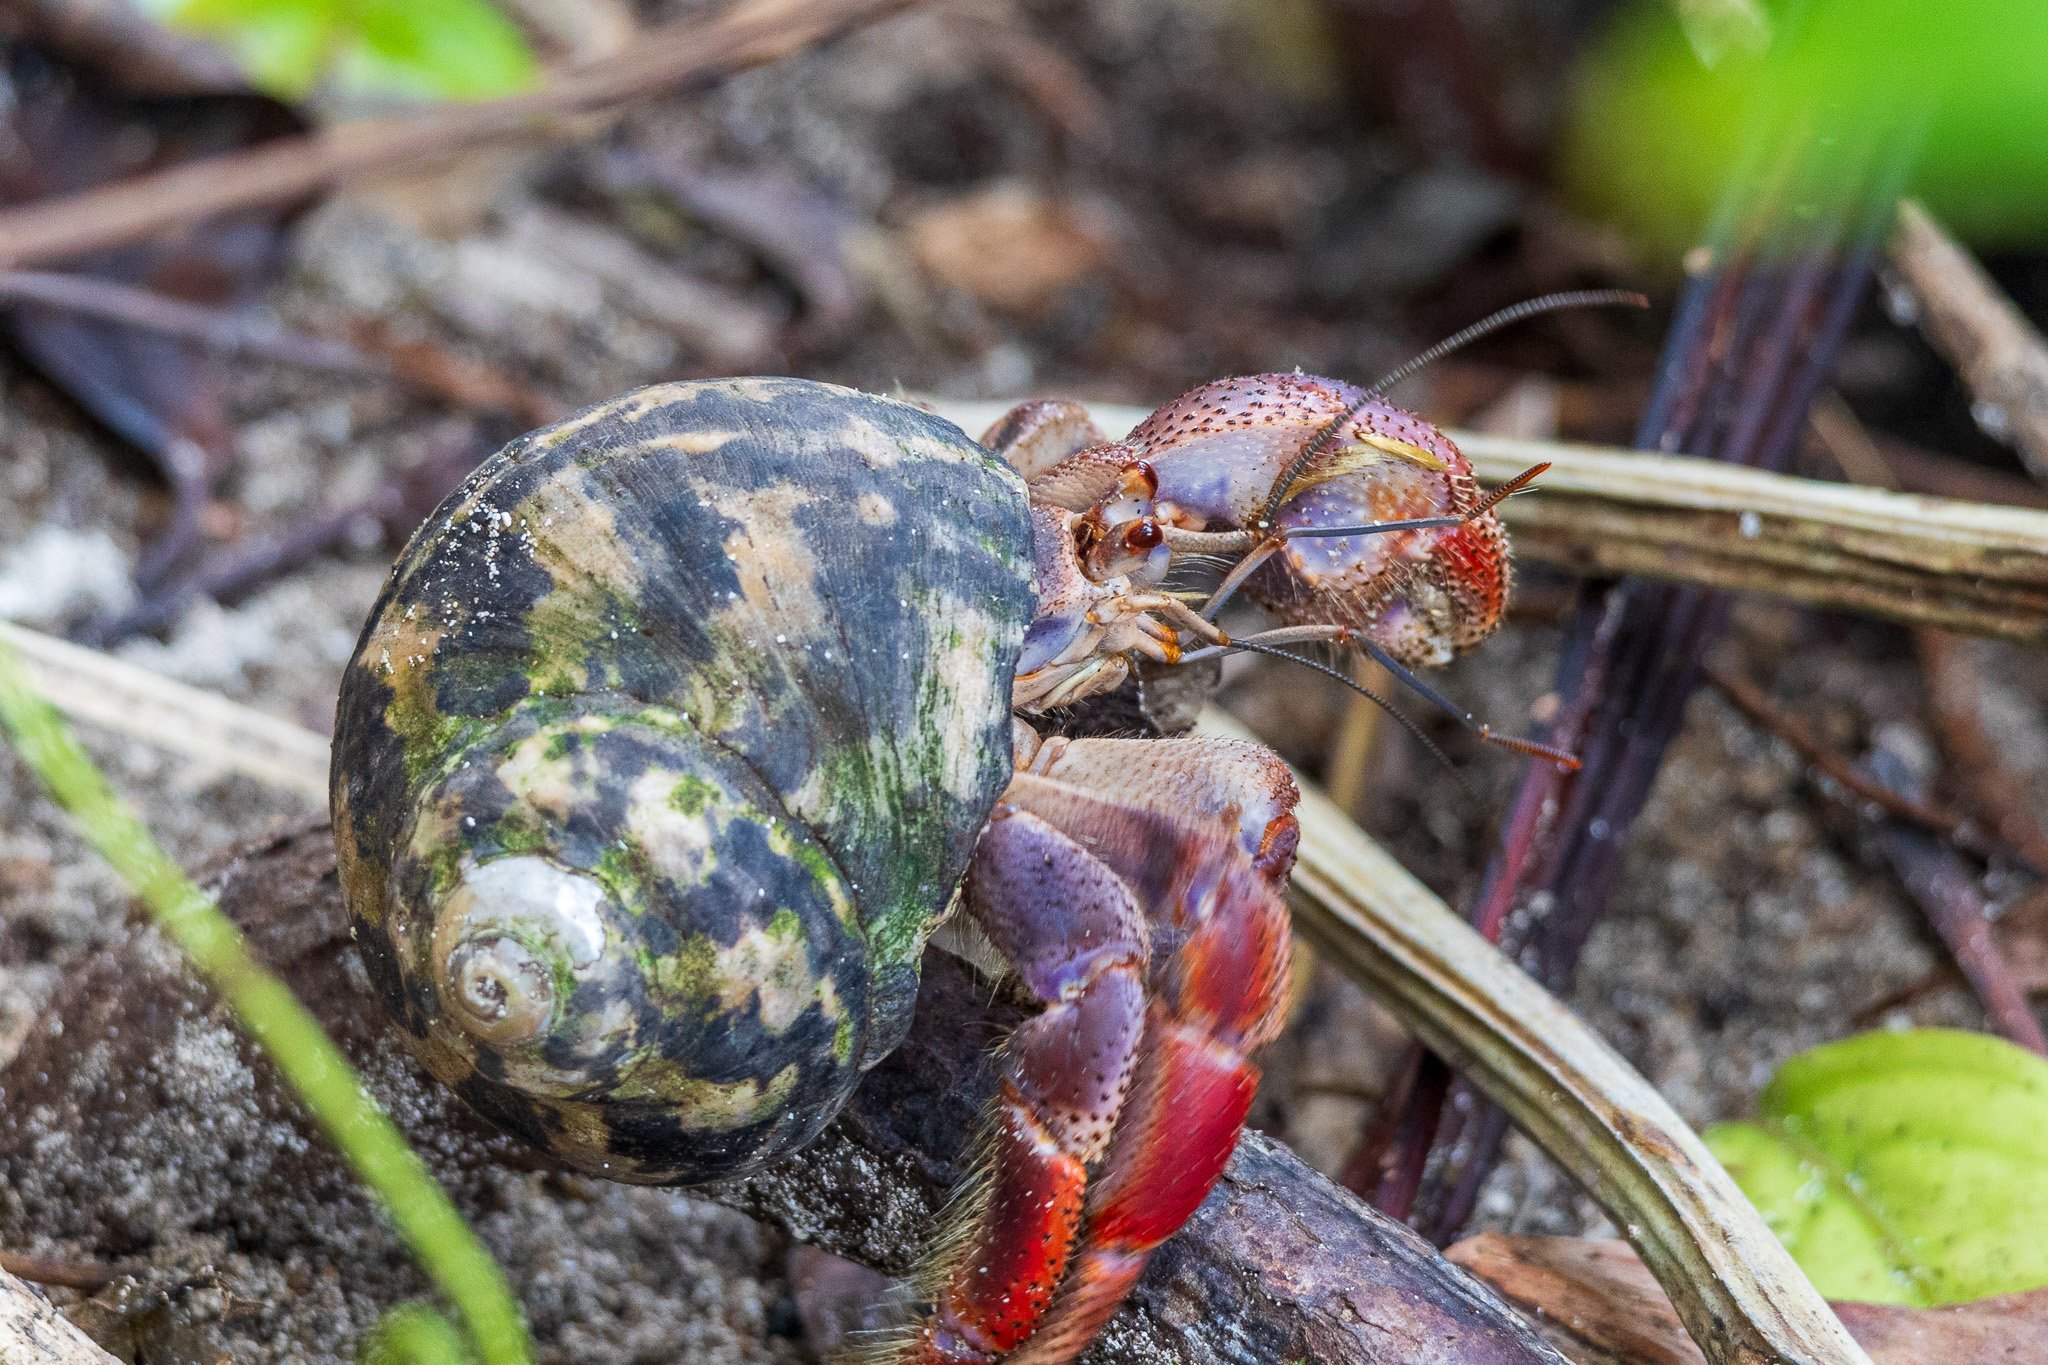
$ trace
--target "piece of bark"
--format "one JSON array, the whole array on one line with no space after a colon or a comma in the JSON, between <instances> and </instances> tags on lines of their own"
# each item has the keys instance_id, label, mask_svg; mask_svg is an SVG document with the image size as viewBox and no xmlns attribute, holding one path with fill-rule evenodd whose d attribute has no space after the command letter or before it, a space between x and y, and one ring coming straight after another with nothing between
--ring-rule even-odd
<instances>
[{"instance_id":1,"label":"piece of bark","mask_svg":"<svg viewBox=\"0 0 2048 1365\"><path fill-rule=\"evenodd\" d=\"M1488 1232L1453 1245L1446 1256L1488 1282L1539 1321L1570 1358L1585 1365L1702 1365L1703 1358L1686 1333L1669 1300L1632 1248L1620 1240L1510 1236ZM2048 1360L2048 1288L1928 1310L1866 1303L1836 1303L1835 1311L1877 1365L2044 1365Z\"/></svg>"},{"instance_id":2,"label":"piece of bark","mask_svg":"<svg viewBox=\"0 0 2048 1365\"><path fill-rule=\"evenodd\" d=\"M0 1077L0 1239L13 1223L119 1255L179 1228L230 1228L238 1246L279 1249L310 1226L340 1226L312 1211L319 1202L362 1198L244 1044L247 1088L223 1095L220 1065L202 1082L169 1059L197 1016L217 1012L151 933L141 932L86 967ZM1246 1135L1217 1189L1184 1231L1166 1244L1090 1359L1264 1365L1305 1358L1340 1365L1561 1365L1562 1358L1488 1289L1260 1136ZM922 1245L993 1080L989 1045L1022 1011L999 1000L958 959L934 952L911 1041L874 1070L844 1115L812 1146L778 1169L708 1194L785 1227L796 1237L894 1272L906 1268ZM352 958L327 829L308 826L242 851L215 877L212 889L264 957L315 1011L460 1200L475 1201L493 1164L531 1162L503 1139L489 1139L383 1035ZM208 1107L261 1110L271 1137L253 1144L244 1124L231 1151L207 1150ZM136 1173L173 1127L187 1140L174 1171L151 1171L141 1195L105 1172Z\"/></svg>"},{"instance_id":3,"label":"piece of bark","mask_svg":"<svg viewBox=\"0 0 2048 1365\"><path fill-rule=\"evenodd\" d=\"M49 1303L22 1281L0 1270L0 1360L12 1365L118 1365L116 1358L100 1348Z\"/></svg>"}]
</instances>

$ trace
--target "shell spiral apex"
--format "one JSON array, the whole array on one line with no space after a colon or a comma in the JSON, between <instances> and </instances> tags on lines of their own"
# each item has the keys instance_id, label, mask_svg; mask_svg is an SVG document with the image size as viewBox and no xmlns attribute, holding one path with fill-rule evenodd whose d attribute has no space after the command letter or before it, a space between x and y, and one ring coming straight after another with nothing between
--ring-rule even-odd
<instances>
[{"instance_id":1,"label":"shell spiral apex","mask_svg":"<svg viewBox=\"0 0 2048 1365\"><path fill-rule=\"evenodd\" d=\"M923 941L948 908L976 839L1010 774L1009 707L1013 668L1034 604L1026 495L1015 476L952 425L908 405L806 380L754 379L668 385L634 392L517 440L486 462L423 526L400 558L345 675L337 718L331 798L345 890L371 982L426 1066L487 1117L572 1166L622 1179L691 1183L742 1174L809 1141L908 1026Z\"/></svg>"}]
</instances>

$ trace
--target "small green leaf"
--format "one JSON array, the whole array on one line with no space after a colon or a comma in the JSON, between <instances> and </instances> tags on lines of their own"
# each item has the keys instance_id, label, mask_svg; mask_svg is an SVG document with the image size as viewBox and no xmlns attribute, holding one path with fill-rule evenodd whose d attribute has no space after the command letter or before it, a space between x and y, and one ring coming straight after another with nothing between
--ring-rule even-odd
<instances>
[{"instance_id":1,"label":"small green leaf","mask_svg":"<svg viewBox=\"0 0 2048 1365\"><path fill-rule=\"evenodd\" d=\"M1925 1307L2048 1287L2048 1060L1992 1036L1949 1030L1872 1032L1813 1050L1787 1061L1760 1097L1756 1121L1715 1125L1705 1140L1820 1290L1830 1298Z\"/></svg>"},{"instance_id":2,"label":"small green leaf","mask_svg":"<svg viewBox=\"0 0 2048 1365\"><path fill-rule=\"evenodd\" d=\"M353 95L462 100L492 98L529 88L538 77L538 63L520 33L486 0L141 0L160 22L206 36L226 46L254 82L285 99L303 98L326 81Z\"/></svg>"},{"instance_id":3,"label":"small green leaf","mask_svg":"<svg viewBox=\"0 0 2048 1365\"><path fill-rule=\"evenodd\" d=\"M537 76L537 63L520 33L484 0L359 0L348 7L357 40L337 53L336 74L344 89L457 100L488 99L531 87Z\"/></svg>"}]
</instances>

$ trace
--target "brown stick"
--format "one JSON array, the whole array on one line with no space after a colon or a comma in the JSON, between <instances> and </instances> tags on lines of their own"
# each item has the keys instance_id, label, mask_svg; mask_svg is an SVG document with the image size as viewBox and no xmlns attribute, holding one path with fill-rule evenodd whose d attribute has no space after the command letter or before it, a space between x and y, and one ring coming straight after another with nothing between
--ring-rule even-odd
<instances>
[{"instance_id":1,"label":"brown stick","mask_svg":"<svg viewBox=\"0 0 2048 1365\"><path fill-rule=\"evenodd\" d=\"M1887 253L1898 280L1917 306L1920 326L1933 346L1954 366L1971 392L1979 426L2013 446L2036 478L2048 482L2048 342L1975 260L1920 204L1902 202Z\"/></svg>"},{"instance_id":2,"label":"brown stick","mask_svg":"<svg viewBox=\"0 0 2048 1365\"><path fill-rule=\"evenodd\" d=\"M104 1263L87 1263L0 1250L0 1272L35 1284L73 1289L90 1293L106 1287L123 1273Z\"/></svg>"},{"instance_id":3,"label":"brown stick","mask_svg":"<svg viewBox=\"0 0 2048 1365\"><path fill-rule=\"evenodd\" d=\"M0 271L0 302L44 306L192 340L219 354L277 359L285 363L352 374L385 374L379 362L348 346L323 338L291 332L261 317L244 312L201 305L112 280L87 275L26 271Z\"/></svg>"},{"instance_id":4,"label":"brown stick","mask_svg":"<svg viewBox=\"0 0 2048 1365\"><path fill-rule=\"evenodd\" d=\"M1733 705L1759 727L1783 741L1809 765L1853 795L1873 804L1892 816L1927 829L1981 857L2018 861L2047 876L2048 863L2034 864L2031 857L1987 838L1965 815L1932 802L1919 800L1888 786L1859 769L1846 756L1823 741L1804 722L1769 697L1767 693L1722 661L1713 661L1705 668L1709 682Z\"/></svg>"},{"instance_id":5,"label":"brown stick","mask_svg":"<svg viewBox=\"0 0 2048 1365\"><path fill-rule=\"evenodd\" d=\"M387 172L477 146L540 132L554 121L657 93L683 93L785 57L906 7L913 0L744 0L716 16L678 20L650 31L626 53L570 68L532 92L487 102L434 109L415 116L344 124L312 134L278 139L243 152L195 161L93 190L41 200L0 214L0 266L13 268L65 259L145 238L234 210L288 201L364 175Z\"/></svg>"},{"instance_id":6,"label":"brown stick","mask_svg":"<svg viewBox=\"0 0 2048 1365\"><path fill-rule=\"evenodd\" d=\"M2023 985L1993 934L1990 911L1973 871L1958 855L1919 832L1894 823L1881 825L1872 836L1875 844L1944 943L1985 1010L1994 1029L2018 1045L2048 1056L2048 1037L2030 1008ZM1871 754L1871 770L1884 782L1905 791L1914 779L1904 762L1881 747Z\"/></svg>"},{"instance_id":7,"label":"brown stick","mask_svg":"<svg viewBox=\"0 0 2048 1365\"><path fill-rule=\"evenodd\" d=\"M1665 1296L1635 1253L1623 1242L1565 1237L1520 1237L1488 1232L1457 1243L1447 1257L1477 1274L1550 1327L1550 1333L1576 1359L1591 1365L1704 1365ZM2048 1326L2048 1289L1932 1309L1852 1302L1834 1304L1837 1314L1878 1365L2011 1365L2040 1359L2044 1326Z\"/></svg>"},{"instance_id":8,"label":"brown stick","mask_svg":"<svg viewBox=\"0 0 2048 1365\"><path fill-rule=\"evenodd\" d=\"M2009 763L2004 750L1987 728L1981 708L1982 680L1972 648L1966 641L1941 630L1924 628L1914 633L1915 645L1928 687L1930 718L1940 747L1948 761L1949 780L1962 802L2042 876L2048 876L2048 831L2036 812L2027 780Z\"/></svg>"}]
</instances>

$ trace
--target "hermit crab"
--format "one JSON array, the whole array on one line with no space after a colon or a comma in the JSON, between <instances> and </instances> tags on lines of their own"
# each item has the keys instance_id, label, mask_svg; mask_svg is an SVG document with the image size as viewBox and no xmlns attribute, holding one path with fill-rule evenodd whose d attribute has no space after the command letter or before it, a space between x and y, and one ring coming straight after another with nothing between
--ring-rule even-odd
<instances>
[{"instance_id":1,"label":"hermit crab","mask_svg":"<svg viewBox=\"0 0 2048 1365\"><path fill-rule=\"evenodd\" d=\"M1501 618L1509 577L1504 534L1460 454L1435 428L1353 386L1296 373L1210 383L1161 409L1123 441L1106 441L1071 403L1028 404L978 442L916 405L785 378L678 383L636 391L513 442L448 498L403 552L362 636L339 698L331 793L344 887L370 981L425 1066L486 1118L573 1167L627 1181L697 1183L743 1175L809 1142L909 1028L925 941L952 914L1043 1008L1007 1039L977 1182L934 1240L917 1307L879 1355L912 1362L1072 1360L1221 1173L1257 1084L1251 1054L1279 1029L1290 964L1284 888L1295 854L1294 785L1280 759L1256 744L1200 738L1063 738L1042 716L1116 687L1133 667L1303 641L1352 642L1401 667L1436 662L1483 637ZM1238 640L1212 624L1213 605L1241 587L1282 624ZM1172 586L1187 562L1220 559L1228 571L1198 597Z\"/></svg>"}]
</instances>

